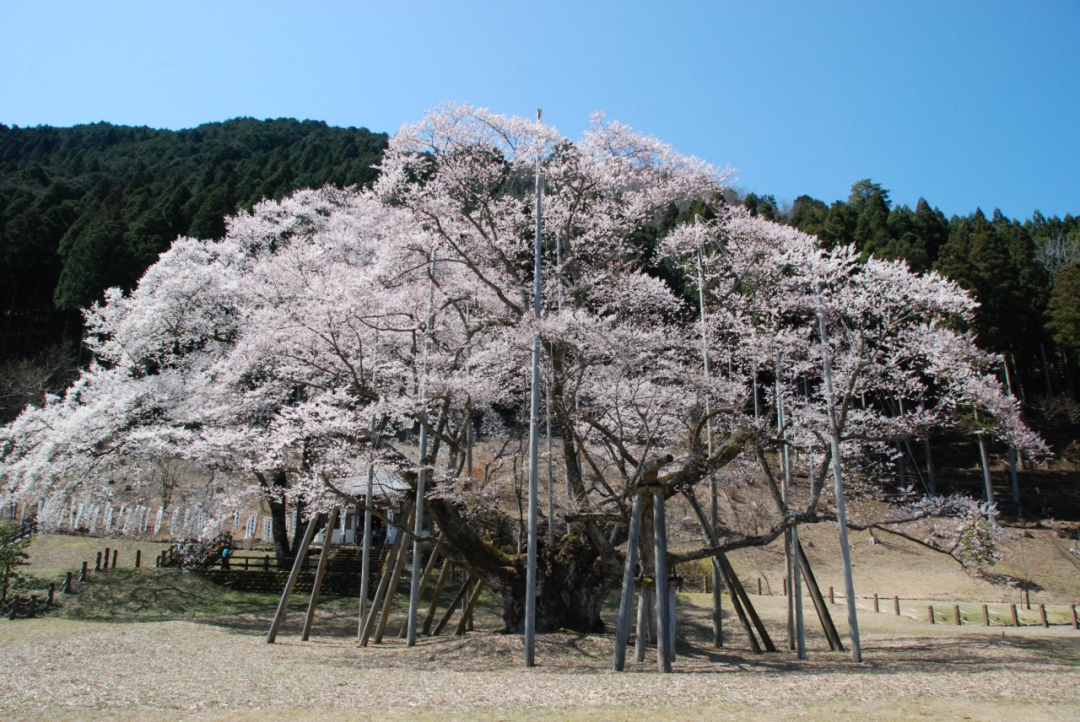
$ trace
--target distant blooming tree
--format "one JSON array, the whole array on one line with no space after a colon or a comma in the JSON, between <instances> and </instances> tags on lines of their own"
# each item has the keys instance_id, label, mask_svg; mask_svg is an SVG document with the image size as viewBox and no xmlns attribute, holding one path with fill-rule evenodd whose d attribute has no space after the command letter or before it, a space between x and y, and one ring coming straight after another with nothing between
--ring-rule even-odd
<instances>
[{"instance_id":1,"label":"distant blooming tree","mask_svg":"<svg viewBox=\"0 0 1080 722\"><path fill-rule=\"evenodd\" d=\"M1041 454L1042 444L1020 421L1018 406L994 378L993 363L954 322L971 316L971 298L938 275L914 276L902 264L859 260L849 246L824 251L807 235L721 203L728 172L673 152L667 145L598 116L580 140L570 143L548 125L451 104L402 129L391 142L373 191L308 190L230 219L224 240L179 239L127 297L115 290L87 314L95 362L66 394L23 413L0 437L1 470L8 485L57 514L77 495L104 494L102 467L121 474L124 460L188 457L243 473L270 502L282 522L285 491L315 510L362 494L354 479L372 462L415 484L419 469L430 470L425 502L451 558L469 567L504 597L507 628L520 628L526 587L518 521L505 500L523 461L512 440L526 423L532 338L539 333L559 478L567 493L550 523L560 532L540 553L538 629L598 629L601 602L620 580L627 519L635 487L654 474L666 497L689 495L727 468L776 489L776 398L788 409L783 437L807 464L810 482L785 501L777 495L765 531L752 534L723 522L718 537L675 555L685 561L774 540L789 526L832 518L825 480L832 459L822 361L831 359L842 453L854 464L887 457L899 437L959 423L977 409L984 429L1026 454ZM543 183L543 310L538 322L532 315L532 266L536 208L532 181L538 169ZM655 244L643 232L670 210L711 205L710 220L679 225ZM986 514L977 504L922 505L894 521ZM424 459L417 459L415 433L423 427L429 441ZM467 466L473 436L486 461Z\"/></svg>"}]
</instances>

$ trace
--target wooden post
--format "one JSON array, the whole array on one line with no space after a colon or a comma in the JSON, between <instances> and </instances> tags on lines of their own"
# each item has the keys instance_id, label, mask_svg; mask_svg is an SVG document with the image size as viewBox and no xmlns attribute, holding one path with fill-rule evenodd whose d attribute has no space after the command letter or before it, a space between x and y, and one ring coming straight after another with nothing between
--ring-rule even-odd
<instances>
[{"instance_id":1,"label":"wooden post","mask_svg":"<svg viewBox=\"0 0 1080 722\"><path fill-rule=\"evenodd\" d=\"M1049 626L1046 611L1045 604L1039 603L1039 609L1041 622L1043 627L1046 628Z\"/></svg>"},{"instance_id":2,"label":"wooden post","mask_svg":"<svg viewBox=\"0 0 1080 722\"><path fill-rule=\"evenodd\" d=\"M760 596L762 595L762 581L760 577L758 577L757 580L757 595Z\"/></svg>"},{"instance_id":3,"label":"wooden post","mask_svg":"<svg viewBox=\"0 0 1080 722\"><path fill-rule=\"evenodd\" d=\"M1025 609L1031 610L1030 593L1029 589L1025 588L1023 591Z\"/></svg>"},{"instance_id":4,"label":"wooden post","mask_svg":"<svg viewBox=\"0 0 1080 722\"><path fill-rule=\"evenodd\" d=\"M928 609L929 621L931 625L935 624L935 617L933 607L932 605L928 605Z\"/></svg>"},{"instance_id":5,"label":"wooden post","mask_svg":"<svg viewBox=\"0 0 1080 722\"><path fill-rule=\"evenodd\" d=\"M426 636L430 636L431 629L442 593L449 577L452 564L449 558L445 559L433 592L432 599L421 630L421 633Z\"/></svg>"},{"instance_id":6,"label":"wooden post","mask_svg":"<svg viewBox=\"0 0 1080 722\"><path fill-rule=\"evenodd\" d=\"M393 569L389 585L381 602L381 609L372 639L375 644L380 644L384 635L393 601L394 596L399 585L405 562L408 556L408 546L405 542L406 530L411 523L415 520L416 506L412 504L406 518L406 522L398 529L398 536L402 542ZM395 538L396 543L399 538Z\"/></svg>"},{"instance_id":7,"label":"wooden post","mask_svg":"<svg viewBox=\"0 0 1080 722\"><path fill-rule=\"evenodd\" d=\"M85 560L82 563L79 579L80 582L85 582L87 578L88 568L88 564Z\"/></svg>"},{"instance_id":8,"label":"wooden post","mask_svg":"<svg viewBox=\"0 0 1080 722\"><path fill-rule=\"evenodd\" d=\"M844 647L821 592L801 543L797 547L799 564L821 625L832 651L844 651Z\"/></svg>"},{"instance_id":9,"label":"wooden post","mask_svg":"<svg viewBox=\"0 0 1080 722\"><path fill-rule=\"evenodd\" d=\"M1018 617L1016 604L1010 604L1010 610L1012 622L1014 627L1020 627Z\"/></svg>"},{"instance_id":10,"label":"wooden post","mask_svg":"<svg viewBox=\"0 0 1080 722\"><path fill-rule=\"evenodd\" d=\"M273 644L284 620L290 595L302 568L305 557L318 525L316 517L309 521L303 538L299 547L288 579L266 639L267 644Z\"/></svg>"},{"instance_id":11,"label":"wooden post","mask_svg":"<svg viewBox=\"0 0 1080 722\"><path fill-rule=\"evenodd\" d=\"M901 613L900 608L900 604L898 596L894 596L894 611L896 616L900 616Z\"/></svg>"},{"instance_id":12,"label":"wooden post","mask_svg":"<svg viewBox=\"0 0 1080 722\"><path fill-rule=\"evenodd\" d=\"M959 627L962 623L962 619L959 605L954 605L954 610L955 624Z\"/></svg>"},{"instance_id":13,"label":"wooden post","mask_svg":"<svg viewBox=\"0 0 1080 722\"><path fill-rule=\"evenodd\" d=\"M833 605L835 605L834 589L831 585L829 588L829 603Z\"/></svg>"},{"instance_id":14,"label":"wooden post","mask_svg":"<svg viewBox=\"0 0 1080 722\"><path fill-rule=\"evenodd\" d=\"M65 580L64 584L62 588L62 593L68 594L72 592L72 572L66 572Z\"/></svg>"},{"instance_id":15,"label":"wooden post","mask_svg":"<svg viewBox=\"0 0 1080 722\"><path fill-rule=\"evenodd\" d=\"M656 595L658 619L657 629L658 645L658 668L661 673L668 673L672 672L673 641L670 637L670 617L672 613L669 596L667 590L668 578L666 524L663 493L656 490L653 494L655 565Z\"/></svg>"},{"instance_id":16,"label":"wooden post","mask_svg":"<svg viewBox=\"0 0 1080 722\"><path fill-rule=\"evenodd\" d=\"M456 630L455 631L455 636L463 636L468 629L471 618L471 614L476 604L485 584L478 577L471 593L469 596L467 604L463 610Z\"/></svg>"},{"instance_id":17,"label":"wooden post","mask_svg":"<svg viewBox=\"0 0 1080 722\"><path fill-rule=\"evenodd\" d=\"M102 570L109 570L110 554L110 547L105 548Z\"/></svg>"},{"instance_id":18,"label":"wooden post","mask_svg":"<svg viewBox=\"0 0 1080 722\"><path fill-rule=\"evenodd\" d=\"M103 556L101 551L97 552L96 560L95 571L101 571L102 567L102 556Z\"/></svg>"},{"instance_id":19,"label":"wooden post","mask_svg":"<svg viewBox=\"0 0 1080 722\"><path fill-rule=\"evenodd\" d=\"M877 613L879 612L879 598L877 593L874 593L873 598L873 604L874 612Z\"/></svg>"},{"instance_id":20,"label":"wooden post","mask_svg":"<svg viewBox=\"0 0 1080 722\"><path fill-rule=\"evenodd\" d=\"M616 630L616 639L613 666L614 671L623 671L625 667L625 661L626 649L629 637L629 620L633 604L634 582L643 504L641 491L635 494L632 508L627 549Z\"/></svg>"},{"instance_id":21,"label":"wooden post","mask_svg":"<svg viewBox=\"0 0 1080 722\"><path fill-rule=\"evenodd\" d=\"M461 603L468 593L470 586L474 580L474 576L470 573L465 578L460 589L451 602L442 618L430 636L438 636L447 625L453 614Z\"/></svg>"},{"instance_id":22,"label":"wooden post","mask_svg":"<svg viewBox=\"0 0 1080 722\"><path fill-rule=\"evenodd\" d=\"M113 552L112 565L114 569L117 567L117 562L118 550L113 549Z\"/></svg>"},{"instance_id":23,"label":"wooden post","mask_svg":"<svg viewBox=\"0 0 1080 722\"><path fill-rule=\"evenodd\" d=\"M55 593L55 583L50 583L47 596L46 605L47 608L51 608L53 606Z\"/></svg>"},{"instance_id":24,"label":"wooden post","mask_svg":"<svg viewBox=\"0 0 1080 722\"><path fill-rule=\"evenodd\" d=\"M983 603L982 607L984 626L990 627L990 621L988 609L988 605L984 604Z\"/></svg>"},{"instance_id":25,"label":"wooden post","mask_svg":"<svg viewBox=\"0 0 1080 722\"><path fill-rule=\"evenodd\" d=\"M359 641L361 646L366 646L374 628L375 620L379 610L380 601L387 595L387 590L391 583L392 569L397 568L397 562L404 546L404 534L399 530L395 538L390 551L384 562L379 584L362 628ZM396 588L397 580L393 580Z\"/></svg>"},{"instance_id":26,"label":"wooden post","mask_svg":"<svg viewBox=\"0 0 1080 722\"><path fill-rule=\"evenodd\" d=\"M761 638L766 652L777 652L776 648L751 602L745 590L726 557L720 557L729 587L733 592L733 600L737 595Z\"/></svg>"},{"instance_id":27,"label":"wooden post","mask_svg":"<svg viewBox=\"0 0 1080 722\"><path fill-rule=\"evenodd\" d=\"M141 568L141 549L137 549L135 559L135 568Z\"/></svg>"},{"instance_id":28,"label":"wooden post","mask_svg":"<svg viewBox=\"0 0 1080 722\"><path fill-rule=\"evenodd\" d=\"M1076 605L1070 605L1070 609L1072 617L1072 625L1074 630L1080 629L1080 616L1078 616L1077 607Z\"/></svg>"},{"instance_id":29,"label":"wooden post","mask_svg":"<svg viewBox=\"0 0 1080 722\"><path fill-rule=\"evenodd\" d=\"M332 544L332 537L337 525L340 507L334 505L328 522L325 527L323 544L318 563L303 627L302 636L302 641L308 641L313 624L314 616L326 570Z\"/></svg>"}]
</instances>

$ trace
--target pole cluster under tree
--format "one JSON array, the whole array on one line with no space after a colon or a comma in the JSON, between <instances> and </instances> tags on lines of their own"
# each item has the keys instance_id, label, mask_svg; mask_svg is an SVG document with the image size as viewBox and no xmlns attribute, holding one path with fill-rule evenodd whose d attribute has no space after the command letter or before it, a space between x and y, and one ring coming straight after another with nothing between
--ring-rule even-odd
<instances>
[{"instance_id":1,"label":"pole cluster under tree","mask_svg":"<svg viewBox=\"0 0 1080 722\"><path fill-rule=\"evenodd\" d=\"M826 391L827 413L831 443L832 463L834 474L834 490L836 501L838 526L843 567L849 630L851 641L851 654L853 661L862 662L862 657L858 626L856 601L854 591L850 549L848 541L846 508L844 495L841 456L841 442L832 374L831 359L822 290L819 284L817 292L819 331L821 342L823 368Z\"/></svg>"}]
</instances>

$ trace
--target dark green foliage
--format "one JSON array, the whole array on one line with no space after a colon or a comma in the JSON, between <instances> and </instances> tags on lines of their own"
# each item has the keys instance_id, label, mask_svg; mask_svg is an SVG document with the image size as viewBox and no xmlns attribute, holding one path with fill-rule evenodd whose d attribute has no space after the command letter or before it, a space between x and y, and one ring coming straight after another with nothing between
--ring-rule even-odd
<instances>
[{"instance_id":1,"label":"dark green foliage","mask_svg":"<svg viewBox=\"0 0 1080 722\"><path fill-rule=\"evenodd\" d=\"M29 557L26 550L30 543L30 537L15 541L17 527L7 522L0 522L0 604L6 604L9 591L23 576L21 568L28 563Z\"/></svg>"},{"instance_id":2,"label":"dark green foliage","mask_svg":"<svg viewBox=\"0 0 1080 722\"><path fill-rule=\"evenodd\" d=\"M332 128L315 121L239 119L177 131L95 124L68 128L0 126L0 309L2 315L0 358L28 356L66 337L77 337L81 324L77 310L98 300L106 287L132 288L145 269L181 234L215 239L225 234L224 217L266 198L280 198L304 187L367 185L372 182L388 137L357 128Z\"/></svg>"},{"instance_id":3,"label":"dark green foliage","mask_svg":"<svg viewBox=\"0 0 1080 722\"><path fill-rule=\"evenodd\" d=\"M1080 264L1074 264L1064 268L1055 279L1054 288L1047 306L1047 329L1052 335L1054 341L1074 352L1080 352Z\"/></svg>"},{"instance_id":4,"label":"dark green foliage","mask_svg":"<svg viewBox=\"0 0 1080 722\"><path fill-rule=\"evenodd\" d=\"M951 219L949 240L943 245L935 268L973 293L980 303L976 316L975 328L982 346L990 350L1026 357L1041 339L1042 316L1046 301L1046 279L1035 262L1034 245L1025 228L996 212L991 223L980 210L968 217Z\"/></svg>"}]
</instances>

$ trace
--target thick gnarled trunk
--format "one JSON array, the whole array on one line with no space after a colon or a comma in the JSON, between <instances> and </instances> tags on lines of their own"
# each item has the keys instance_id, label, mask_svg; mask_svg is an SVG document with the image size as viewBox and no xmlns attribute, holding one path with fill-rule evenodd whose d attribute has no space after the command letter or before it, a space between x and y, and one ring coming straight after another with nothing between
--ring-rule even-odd
<instances>
[{"instance_id":1,"label":"thick gnarled trunk","mask_svg":"<svg viewBox=\"0 0 1080 722\"><path fill-rule=\"evenodd\" d=\"M574 536L564 539L553 549L543 548L538 556L536 629L542 633L563 630L591 633L604 631L604 625L600 617L601 607L608 594L618 581L602 563L600 556L584 538ZM513 585L503 592L503 616L507 632L518 633L523 631L525 606L525 577L523 567Z\"/></svg>"}]
</instances>

